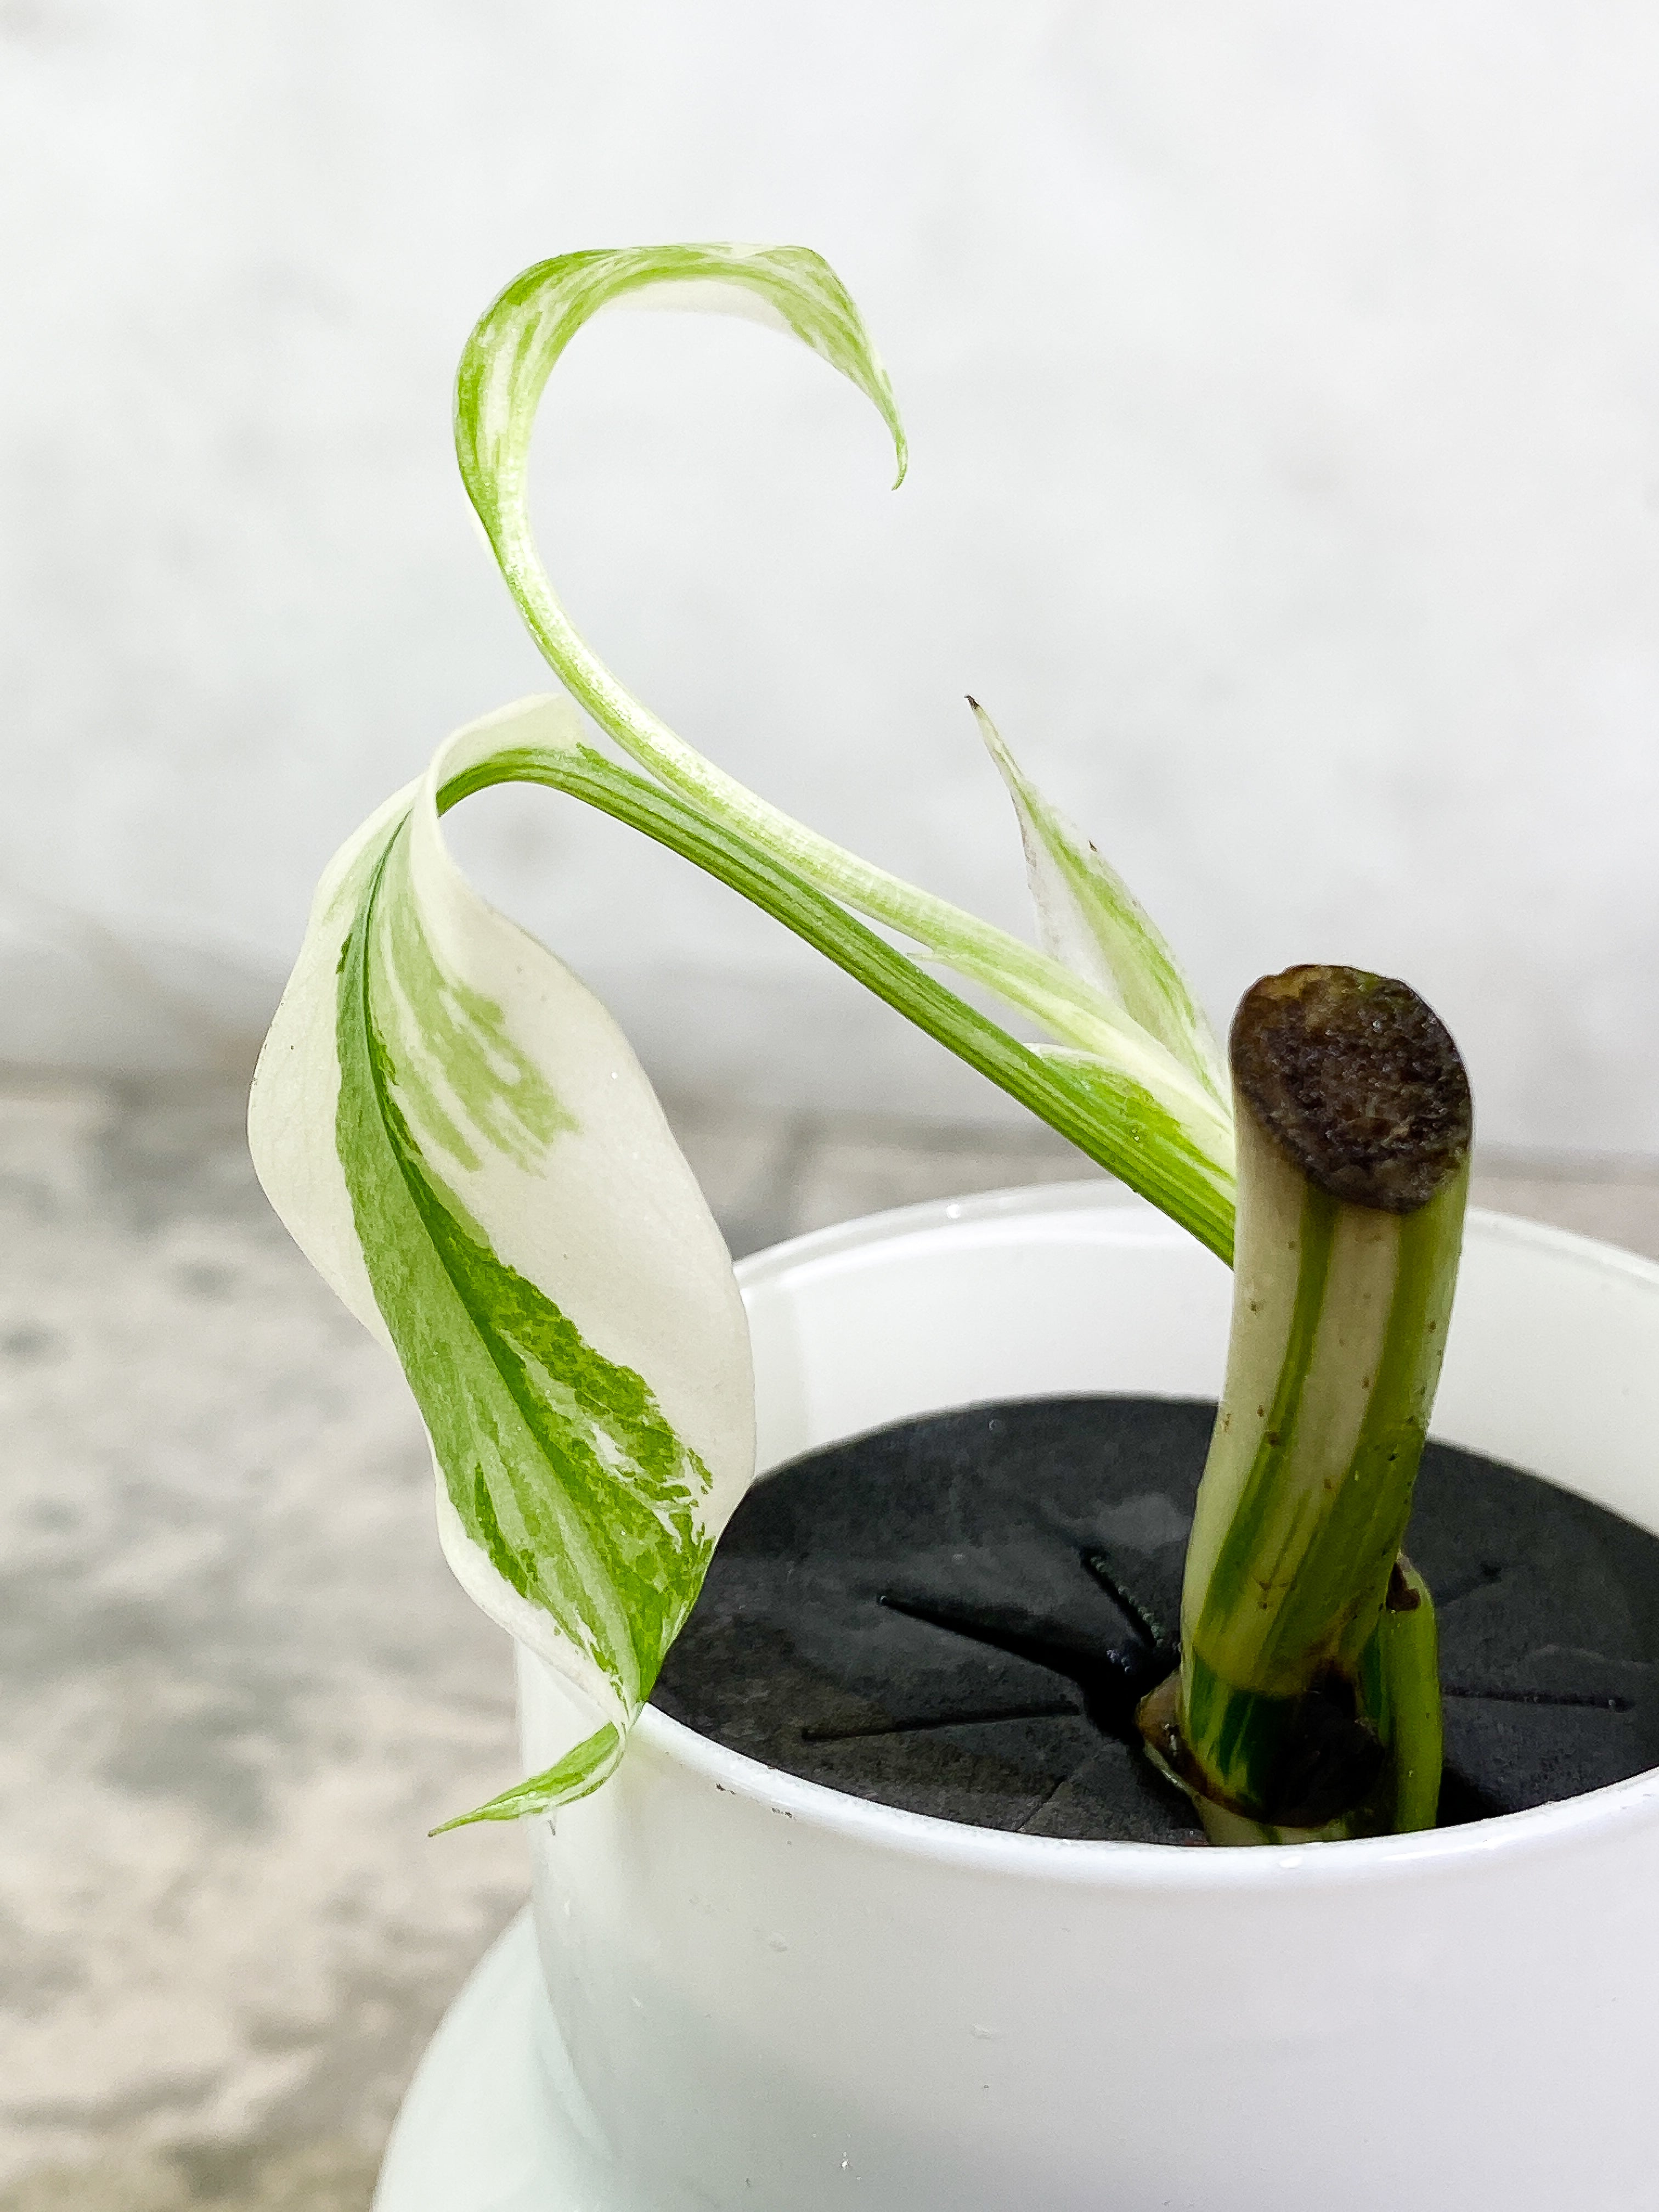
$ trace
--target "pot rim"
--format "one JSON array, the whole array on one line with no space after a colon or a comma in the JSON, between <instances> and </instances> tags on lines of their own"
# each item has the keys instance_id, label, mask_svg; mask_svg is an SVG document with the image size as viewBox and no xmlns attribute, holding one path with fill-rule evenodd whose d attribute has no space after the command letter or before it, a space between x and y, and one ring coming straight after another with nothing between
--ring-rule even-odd
<instances>
[{"instance_id":1,"label":"pot rim","mask_svg":"<svg viewBox=\"0 0 1659 2212\"><path fill-rule=\"evenodd\" d=\"M1534 1860L1644 1824L1659 1831L1659 1768L1569 1799L1444 1830L1316 1844L1232 1850L1018 1835L902 1810L802 1779L720 1745L648 1705L635 1723L635 1747L733 1797L867 1849L982 1873L1092 1888L1199 1895L1296 1888L1341 1889L1359 1883ZM744 1296L795 1269L957 1224L1092 1212L1115 1216L1121 1242L1182 1242L1184 1233L1121 1187L1093 1179L912 1204L802 1235L749 1256L735 1270ZM1553 1250L1598 1273L1632 1275L1659 1292L1659 1264L1591 1238L1486 1208L1470 1208L1468 1224L1481 1237Z\"/></svg>"}]
</instances>

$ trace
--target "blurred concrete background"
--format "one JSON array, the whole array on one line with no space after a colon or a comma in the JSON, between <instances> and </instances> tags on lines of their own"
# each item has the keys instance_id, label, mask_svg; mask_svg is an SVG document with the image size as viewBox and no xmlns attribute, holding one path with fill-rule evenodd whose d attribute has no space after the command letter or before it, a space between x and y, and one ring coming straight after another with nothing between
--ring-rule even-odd
<instances>
[{"instance_id":1,"label":"blurred concrete background","mask_svg":"<svg viewBox=\"0 0 1659 2212\"><path fill-rule=\"evenodd\" d=\"M363 2212L385 2129L423 2039L524 1887L514 1836L424 1831L512 1772L507 1654L438 1559L423 1445L398 1377L307 1271L253 1188L240 1132L244 1079L328 853L457 723L548 681L469 526L448 444L449 378L473 317L524 263L575 246L721 235L816 244L847 278L891 368L913 441L912 477L896 498L875 418L822 367L744 325L641 314L596 325L558 370L538 443L538 510L550 568L598 646L690 739L817 826L1005 923L1022 926L1018 843L961 700L974 690L1046 786L1116 859L1186 954L1218 1018L1254 975L1295 958L1346 958L1409 975L1458 1032L1480 1100L1484 1198L1659 1254L1659 969L1652 836L1658 798L1659 16L1541 0L1327 9L1314 0L899 0L332 3L0 0L1 327L0 1237L0 2212ZM488 794L453 820L465 865L612 1002L656 1076L734 1249L908 1199L1079 1173L1074 1155L718 888L545 794Z\"/></svg>"}]
</instances>

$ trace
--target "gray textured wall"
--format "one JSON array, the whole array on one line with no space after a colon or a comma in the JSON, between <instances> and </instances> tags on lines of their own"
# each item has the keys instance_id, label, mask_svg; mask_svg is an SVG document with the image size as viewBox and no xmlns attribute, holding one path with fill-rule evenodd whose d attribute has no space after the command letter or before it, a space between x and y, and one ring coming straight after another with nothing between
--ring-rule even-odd
<instances>
[{"instance_id":1,"label":"gray textured wall","mask_svg":"<svg viewBox=\"0 0 1659 2212\"><path fill-rule=\"evenodd\" d=\"M566 246L691 235L805 240L830 255L862 303L892 368L914 441L912 480L891 497L878 423L821 368L744 325L621 316L586 334L558 374L538 453L549 564L602 649L689 737L817 824L1005 921L1021 912L1017 843L960 701L973 688L1049 787L1131 873L1223 1012L1252 974L1296 957L1346 957L1407 973L1462 1036L1494 1139L1659 1149L1655 866L1659 559L1659 15L1552 0L1410 0L1334 9L1316 0L1020 0L1019 5L408 0L4 2L0 6L0 671L8 802L0 817L0 1056L120 1066L234 1060L267 1011L329 850L455 724L543 681L464 514L447 444L448 377L471 317L522 263ZM546 799L481 801L459 840L483 881L605 991L659 1073L680 1086L970 1116L995 1101L714 889Z\"/></svg>"}]
</instances>

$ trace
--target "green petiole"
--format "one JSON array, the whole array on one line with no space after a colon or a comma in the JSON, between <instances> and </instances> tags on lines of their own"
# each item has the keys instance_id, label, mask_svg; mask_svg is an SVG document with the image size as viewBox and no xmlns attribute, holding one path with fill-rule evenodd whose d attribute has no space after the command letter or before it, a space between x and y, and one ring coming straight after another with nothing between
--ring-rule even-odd
<instances>
[{"instance_id":1,"label":"green petiole","mask_svg":"<svg viewBox=\"0 0 1659 2212\"><path fill-rule=\"evenodd\" d=\"M1233 1208L1231 1178L1148 1091L1090 1055L1036 1048L1016 1039L769 852L764 844L733 823L712 820L683 799L584 745L501 751L442 787L437 798L441 813L477 788L505 781L540 782L612 815L689 860L770 915L1150 1200L1224 1261L1231 1257Z\"/></svg>"}]
</instances>

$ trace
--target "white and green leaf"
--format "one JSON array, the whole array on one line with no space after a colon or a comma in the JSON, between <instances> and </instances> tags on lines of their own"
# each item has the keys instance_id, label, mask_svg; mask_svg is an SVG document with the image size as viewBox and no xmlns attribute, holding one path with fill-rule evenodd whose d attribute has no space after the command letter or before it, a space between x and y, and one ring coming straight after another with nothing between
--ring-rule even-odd
<instances>
[{"instance_id":1,"label":"white and green leaf","mask_svg":"<svg viewBox=\"0 0 1659 2212\"><path fill-rule=\"evenodd\" d=\"M327 874L255 1081L249 1124L257 1166L277 1212L348 1305L398 1352L432 1440L443 1548L463 1585L489 1614L562 1670L590 1710L594 1726L553 1771L483 1811L507 1818L586 1793L610 1772L700 1585L714 1542L753 1474L753 1397L746 1324L726 1249L636 1060L609 1014L550 953L478 898L456 868L440 831L438 793L505 750L568 745L574 711L562 700L530 702L463 731L440 751L426 777L388 802L343 850Z\"/></svg>"}]
</instances>

